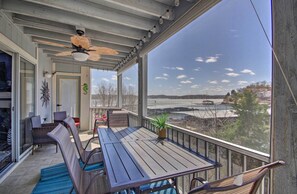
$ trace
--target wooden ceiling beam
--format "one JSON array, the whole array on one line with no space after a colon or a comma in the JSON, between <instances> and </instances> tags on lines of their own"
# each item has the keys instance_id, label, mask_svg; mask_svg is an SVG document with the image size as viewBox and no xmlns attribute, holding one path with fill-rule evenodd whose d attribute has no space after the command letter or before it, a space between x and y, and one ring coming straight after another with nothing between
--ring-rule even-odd
<instances>
[{"instance_id":1,"label":"wooden ceiling beam","mask_svg":"<svg viewBox=\"0 0 297 194\"><path fill-rule=\"evenodd\" d=\"M32 36L37 37L45 38L60 41L65 42L65 44L71 46L70 37L70 35L63 34L54 32L50 32L45 30L36 29L27 27L24 27L23 31L24 33ZM120 45L113 44L100 41L92 40L91 39L91 43L93 46L106 47L111 48L120 52L129 53L132 49L132 47L128 47ZM37 39L39 38L34 38Z\"/></svg>"},{"instance_id":2,"label":"wooden ceiling beam","mask_svg":"<svg viewBox=\"0 0 297 194\"><path fill-rule=\"evenodd\" d=\"M65 0L61 1L53 0L25 0L25 1L34 3L54 8L77 14L110 22L126 26L133 28L144 30L148 30L154 25L156 21L144 18L136 17L130 14L130 15L125 12L98 5L85 1L81 1Z\"/></svg>"},{"instance_id":3,"label":"wooden ceiling beam","mask_svg":"<svg viewBox=\"0 0 297 194\"><path fill-rule=\"evenodd\" d=\"M129 38L138 40L142 38L146 35L147 31L145 30L138 30L134 28L129 27L93 18L69 12L65 13L65 11L28 2L21 1L17 0L2 0L0 7L3 11L7 12L16 13L29 16L46 19L47 20L54 21L65 24L69 24L75 26L79 26L85 28L103 32L111 34Z\"/></svg>"}]
</instances>

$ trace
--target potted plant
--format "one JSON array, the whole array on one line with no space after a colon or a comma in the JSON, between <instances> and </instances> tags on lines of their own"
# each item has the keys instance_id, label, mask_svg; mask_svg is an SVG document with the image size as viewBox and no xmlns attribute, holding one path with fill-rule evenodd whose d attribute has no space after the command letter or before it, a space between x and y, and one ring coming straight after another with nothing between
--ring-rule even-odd
<instances>
[{"instance_id":1,"label":"potted plant","mask_svg":"<svg viewBox=\"0 0 297 194\"><path fill-rule=\"evenodd\" d=\"M158 129L157 133L158 131L158 138L161 139L166 139L167 131L167 130L169 127L170 126L166 124L166 123L168 119L168 114L164 114L160 115L154 118L154 121L153 119L152 124Z\"/></svg>"}]
</instances>

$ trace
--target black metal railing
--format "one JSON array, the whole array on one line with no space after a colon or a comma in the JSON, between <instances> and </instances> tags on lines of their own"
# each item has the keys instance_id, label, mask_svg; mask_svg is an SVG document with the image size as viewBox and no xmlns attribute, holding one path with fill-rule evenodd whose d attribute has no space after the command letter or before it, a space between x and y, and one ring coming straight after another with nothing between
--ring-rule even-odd
<instances>
[{"instance_id":1,"label":"black metal railing","mask_svg":"<svg viewBox=\"0 0 297 194\"><path fill-rule=\"evenodd\" d=\"M178 179L178 185L181 193L188 193L190 182L193 176L199 176L211 181L220 179L237 174L250 169L255 168L270 162L270 155L222 140L205 135L183 128L169 124L171 128L167 130L167 139L187 149L211 160L220 163L221 167L203 172L180 177ZM258 192L260 194L269 194L269 181L270 177L268 174L263 181ZM142 117L142 126L153 132L156 132L156 128L151 124L152 119L148 117ZM111 108L90 108L91 116L90 123L94 123L94 115L99 114L99 115ZM139 126L139 119L137 114L129 112L129 126Z\"/></svg>"},{"instance_id":2,"label":"black metal railing","mask_svg":"<svg viewBox=\"0 0 297 194\"><path fill-rule=\"evenodd\" d=\"M217 180L226 177L237 174L250 169L258 167L270 162L270 155L251 149L215 138L193 131L172 125L169 124L171 128L167 130L167 136L168 140L178 144L183 147L191 151L201 155L213 161L220 163L221 167L203 172L198 173L194 175L195 176L199 176L211 181ZM193 174L181 177L178 178L178 182L179 188L182 193L187 193L189 190L190 181L193 178ZM269 175L267 175L263 181L258 193L263 194L269 193ZM151 118L147 117L143 117L143 121L142 122L144 127L151 131L156 132L156 128L151 124ZM137 122L138 117L135 113L130 113L129 118L130 122Z\"/></svg>"}]
</instances>

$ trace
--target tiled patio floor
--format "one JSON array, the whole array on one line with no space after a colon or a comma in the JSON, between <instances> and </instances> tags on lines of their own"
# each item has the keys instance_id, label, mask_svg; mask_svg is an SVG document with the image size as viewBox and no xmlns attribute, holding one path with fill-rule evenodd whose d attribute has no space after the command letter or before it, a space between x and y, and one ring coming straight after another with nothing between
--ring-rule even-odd
<instances>
[{"instance_id":1,"label":"tiled patio floor","mask_svg":"<svg viewBox=\"0 0 297 194\"><path fill-rule=\"evenodd\" d=\"M39 179L40 173L40 169L49 166L59 163L63 162L63 159L60 150L56 153L56 145L44 145L38 148L34 151L34 155L30 155L9 175L0 185L0 194L30 194L35 186ZM81 139L85 145L87 141L93 135L85 132L80 134ZM89 148L90 149L98 146L98 141L94 140L91 144Z\"/></svg>"}]
</instances>

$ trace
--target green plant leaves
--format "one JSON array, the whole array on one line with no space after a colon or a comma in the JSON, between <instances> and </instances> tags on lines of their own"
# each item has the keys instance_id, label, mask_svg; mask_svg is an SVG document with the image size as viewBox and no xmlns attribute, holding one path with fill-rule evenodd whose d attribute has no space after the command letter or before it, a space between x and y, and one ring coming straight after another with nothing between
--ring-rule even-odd
<instances>
[{"instance_id":1,"label":"green plant leaves","mask_svg":"<svg viewBox=\"0 0 297 194\"><path fill-rule=\"evenodd\" d=\"M169 125L166 124L167 121L169 116L167 115L169 114L161 114L163 115L156 116L152 122L150 123L153 124L156 128L161 129L165 129L170 128Z\"/></svg>"}]
</instances>

